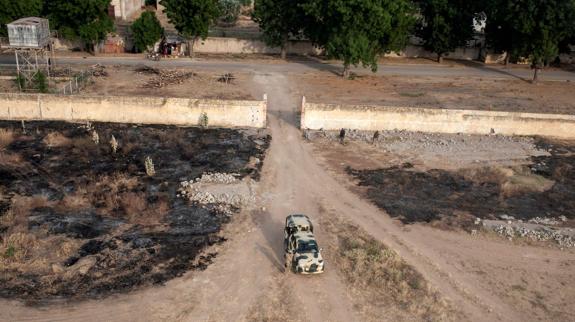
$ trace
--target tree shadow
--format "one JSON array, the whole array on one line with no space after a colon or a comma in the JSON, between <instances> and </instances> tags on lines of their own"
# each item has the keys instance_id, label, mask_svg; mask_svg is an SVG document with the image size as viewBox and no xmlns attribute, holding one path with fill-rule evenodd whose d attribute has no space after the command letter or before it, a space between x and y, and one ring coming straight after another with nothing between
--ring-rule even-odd
<instances>
[{"instance_id":1,"label":"tree shadow","mask_svg":"<svg viewBox=\"0 0 575 322\"><path fill-rule=\"evenodd\" d=\"M472 68L485 72L491 73L495 73L520 80L527 83L531 83L531 81L512 73L508 71L493 67L489 67L487 66L483 63L475 61L467 60L456 60L457 63L463 66Z\"/></svg>"},{"instance_id":2,"label":"tree shadow","mask_svg":"<svg viewBox=\"0 0 575 322\"><path fill-rule=\"evenodd\" d=\"M315 70L328 72L337 76L342 76L343 68L342 66L337 66L330 63L326 62L320 57L307 56L297 55L288 55L286 59L287 62L292 63L303 65L309 68L315 69Z\"/></svg>"}]
</instances>

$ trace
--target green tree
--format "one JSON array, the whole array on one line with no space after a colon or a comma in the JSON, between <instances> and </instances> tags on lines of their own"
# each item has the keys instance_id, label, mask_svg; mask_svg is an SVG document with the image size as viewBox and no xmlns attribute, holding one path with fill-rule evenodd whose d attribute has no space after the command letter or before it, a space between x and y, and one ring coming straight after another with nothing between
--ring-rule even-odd
<instances>
[{"instance_id":1,"label":"green tree","mask_svg":"<svg viewBox=\"0 0 575 322\"><path fill-rule=\"evenodd\" d=\"M305 35L315 44L323 48L328 57L343 60L344 69L342 76L348 78L350 66L356 66L360 64L365 67L370 67L374 73L377 69L377 60L379 55L392 51L398 51L404 48L408 41L414 21L413 6L406 0L306 0L302 6L307 16L304 28Z\"/></svg>"},{"instance_id":2,"label":"green tree","mask_svg":"<svg viewBox=\"0 0 575 322\"><path fill-rule=\"evenodd\" d=\"M504 50L513 55L524 57L529 59L534 70L533 83L537 82L540 69L552 62L558 55L561 47L572 36L575 17L575 0L491 0L487 15L487 42L497 49Z\"/></svg>"},{"instance_id":3,"label":"green tree","mask_svg":"<svg viewBox=\"0 0 575 322\"><path fill-rule=\"evenodd\" d=\"M220 8L220 15L219 20L225 23L231 24L235 24L239 17L241 10L241 5L239 0L219 0Z\"/></svg>"},{"instance_id":4,"label":"green tree","mask_svg":"<svg viewBox=\"0 0 575 322\"><path fill-rule=\"evenodd\" d=\"M263 33L263 40L269 46L281 48L281 55L282 59L286 59L288 41L290 37L299 37L304 27L305 14L301 4L304 2L301 0L255 0L253 16L253 20L258 23Z\"/></svg>"},{"instance_id":5,"label":"green tree","mask_svg":"<svg viewBox=\"0 0 575 322\"><path fill-rule=\"evenodd\" d=\"M193 49L193 43L199 38L204 39L208 36L209 27L214 24L219 16L220 12L219 4L217 0L161 0L161 3L165 8L164 12L168 15L169 21L173 24L180 34L188 39L188 49L190 55Z\"/></svg>"},{"instance_id":6,"label":"green tree","mask_svg":"<svg viewBox=\"0 0 575 322\"><path fill-rule=\"evenodd\" d=\"M505 65L507 66L512 55L513 56L517 56L517 45L519 44L517 31L514 27L510 14L509 6L510 2L507 0L490 0L486 2L485 11L487 17L485 31L486 39L486 43L489 48L499 53L504 52L506 53L505 60Z\"/></svg>"},{"instance_id":7,"label":"green tree","mask_svg":"<svg viewBox=\"0 0 575 322\"><path fill-rule=\"evenodd\" d=\"M131 28L134 38L135 45L138 50L142 52L146 51L158 41L160 40L164 32L164 30L161 25L154 12L146 11L139 18L135 20L131 26Z\"/></svg>"},{"instance_id":8,"label":"green tree","mask_svg":"<svg viewBox=\"0 0 575 322\"><path fill-rule=\"evenodd\" d=\"M7 29L5 25L11 22L20 18L34 16L40 16L42 11L43 5L43 0L0 0L0 24L2 27L0 31L0 36L7 37Z\"/></svg>"},{"instance_id":9,"label":"green tree","mask_svg":"<svg viewBox=\"0 0 575 322\"><path fill-rule=\"evenodd\" d=\"M416 0L420 8L420 18L418 26L417 34L423 41L424 48L429 51L437 54L437 61L441 63L445 54L454 50L458 47L465 46L470 39L472 39L474 32L474 16L475 18L474 6L467 0Z\"/></svg>"},{"instance_id":10,"label":"green tree","mask_svg":"<svg viewBox=\"0 0 575 322\"><path fill-rule=\"evenodd\" d=\"M88 50L94 50L94 46L99 42L105 39L108 33L114 30L113 20L108 16L108 10L111 0L46 0L46 11L51 22L63 37L70 39L81 39L85 44Z\"/></svg>"}]
</instances>

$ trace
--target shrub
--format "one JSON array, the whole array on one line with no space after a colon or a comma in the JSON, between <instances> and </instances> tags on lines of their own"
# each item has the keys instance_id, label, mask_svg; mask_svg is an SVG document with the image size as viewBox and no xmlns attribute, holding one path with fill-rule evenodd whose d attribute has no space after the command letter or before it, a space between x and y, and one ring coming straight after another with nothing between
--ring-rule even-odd
<instances>
[{"instance_id":1,"label":"shrub","mask_svg":"<svg viewBox=\"0 0 575 322\"><path fill-rule=\"evenodd\" d=\"M48 85L48 80L46 76L43 72L38 72L34 77L34 88L38 90L41 93L47 93L49 88Z\"/></svg>"},{"instance_id":2,"label":"shrub","mask_svg":"<svg viewBox=\"0 0 575 322\"><path fill-rule=\"evenodd\" d=\"M239 0L220 0L220 7L221 11L220 21L231 24L235 24L239 17L241 9L241 5Z\"/></svg>"},{"instance_id":3,"label":"shrub","mask_svg":"<svg viewBox=\"0 0 575 322\"><path fill-rule=\"evenodd\" d=\"M113 153L117 153L116 152L118 148L119 144L113 134L109 142Z\"/></svg>"},{"instance_id":4,"label":"shrub","mask_svg":"<svg viewBox=\"0 0 575 322\"><path fill-rule=\"evenodd\" d=\"M204 128L208 127L208 125L209 121L208 116L206 112L202 112L199 119L199 125Z\"/></svg>"},{"instance_id":5,"label":"shrub","mask_svg":"<svg viewBox=\"0 0 575 322\"><path fill-rule=\"evenodd\" d=\"M155 175L155 169L153 161L149 156L146 156L144 164L145 164L146 174L151 177Z\"/></svg>"},{"instance_id":6,"label":"shrub","mask_svg":"<svg viewBox=\"0 0 575 322\"><path fill-rule=\"evenodd\" d=\"M164 30L161 25L154 12L146 11L132 24L131 29L133 34L135 46L136 46L137 50L142 52L147 51L151 47L158 41L159 41L164 33Z\"/></svg>"}]
</instances>

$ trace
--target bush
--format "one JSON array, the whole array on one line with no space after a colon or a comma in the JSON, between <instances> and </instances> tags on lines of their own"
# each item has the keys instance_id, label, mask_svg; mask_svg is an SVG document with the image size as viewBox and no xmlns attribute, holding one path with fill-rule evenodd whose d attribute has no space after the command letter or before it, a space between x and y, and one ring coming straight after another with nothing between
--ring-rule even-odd
<instances>
[{"instance_id":1,"label":"bush","mask_svg":"<svg viewBox=\"0 0 575 322\"><path fill-rule=\"evenodd\" d=\"M142 52L146 51L158 41L160 40L164 33L164 30L161 25L154 12L146 11L132 24L131 29L133 34L135 47L138 51Z\"/></svg>"},{"instance_id":2,"label":"bush","mask_svg":"<svg viewBox=\"0 0 575 322\"><path fill-rule=\"evenodd\" d=\"M241 5L240 0L220 0L220 8L221 12L220 21L231 24L235 24L239 17L241 9Z\"/></svg>"},{"instance_id":3,"label":"bush","mask_svg":"<svg viewBox=\"0 0 575 322\"><path fill-rule=\"evenodd\" d=\"M38 90L41 93L47 93L48 91L48 80L46 76L43 72L39 72L35 75L34 80L34 88Z\"/></svg>"},{"instance_id":4,"label":"bush","mask_svg":"<svg viewBox=\"0 0 575 322\"><path fill-rule=\"evenodd\" d=\"M209 127L208 126L209 121L208 116L206 112L202 112L199 119L199 125L203 128Z\"/></svg>"}]
</instances>

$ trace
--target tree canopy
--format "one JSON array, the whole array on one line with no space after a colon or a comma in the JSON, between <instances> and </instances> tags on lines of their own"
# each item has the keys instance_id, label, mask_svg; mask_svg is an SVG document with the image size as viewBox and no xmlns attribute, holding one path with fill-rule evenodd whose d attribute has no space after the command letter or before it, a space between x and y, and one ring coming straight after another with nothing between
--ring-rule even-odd
<instances>
[{"instance_id":1,"label":"tree canopy","mask_svg":"<svg viewBox=\"0 0 575 322\"><path fill-rule=\"evenodd\" d=\"M147 50L152 46L159 40L160 40L164 33L164 30L156 16L155 12L146 11L136 20L135 20L131 26L131 30L133 34L134 38L135 45L138 51L143 52Z\"/></svg>"},{"instance_id":2,"label":"tree canopy","mask_svg":"<svg viewBox=\"0 0 575 322\"><path fill-rule=\"evenodd\" d=\"M209 27L214 24L219 17L220 13L220 9L218 0L161 0L161 4L165 7L164 11L167 15L170 21L175 27L181 35L189 39L195 39L200 38L205 39L208 35ZM189 43L187 47L191 47ZM190 52L192 48L188 48Z\"/></svg>"},{"instance_id":3,"label":"tree canopy","mask_svg":"<svg viewBox=\"0 0 575 322\"><path fill-rule=\"evenodd\" d=\"M281 48L281 55L284 60L287 53L286 51L287 43L290 37L299 37L306 25L305 21L306 17L302 5L306 1L300 0L256 0L253 15L253 19L259 24L263 34L263 40L269 46Z\"/></svg>"},{"instance_id":4,"label":"tree canopy","mask_svg":"<svg viewBox=\"0 0 575 322\"><path fill-rule=\"evenodd\" d=\"M487 19L486 36L489 45L496 50L506 51L513 55L529 58L534 70L533 82L537 81L538 70L547 65L558 56L560 50L573 34L573 24L575 20L575 0L548 0L544 1L536 0L491 0L487 12Z\"/></svg>"},{"instance_id":5,"label":"tree canopy","mask_svg":"<svg viewBox=\"0 0 575 322\"><path fill-rule=\"evenodd\" d=\"M472 39L474 32L474 25L475 7L466 0L416 0L420 8L421 17L418 26L417 34L423 41L423 45L425 49L438 55L438 61L441 62L443 55L454 50L458 47L465 46L470 39Z\"/></svg>"},{"instance_id":6,"label":"tree canopy","mask_svg":"<svg viewBox=\"0 0 575 322\"><path fill-rule=\"evenodd\" d=\"M328 57L343 60L344 68L343 77L349 76L349 67L361 64L365 67L370 67L373 71L377 71L377 59L381 54L392 51L398 51L404 48L409 39L411 29L414 23L414 15L413 8L407 0L306 0L302 6L309 20L304 30L306 35L316 44L323 48Z\"/></svg>"},{"instance_id":7,"label":"tree canopy","mask_svg":"<svg viewBox=\"0 0 575 322\"><path fill-rule=\"evenodd\" d=\"M92 46L98 42L105 39L108 33L114 30L113 20L108 16L108 10L111 0L45 0L45 8L50 22L65 38L74 39L78 38L84 41L88 45Z\"/></svg>"},{"instance_id":8,"label":"tree canopy","mask_svg":"<svg viewBox=\"0 0 575 322\"><path fill-rule=\"evenodd\" d=\"M43 0L0 0L0 24L2 27L0 31L0 36L7 36L7 30L5 25L13 21L24 17L35 16L40 16L43 6Z\"/></svg>"}]
</instances>

